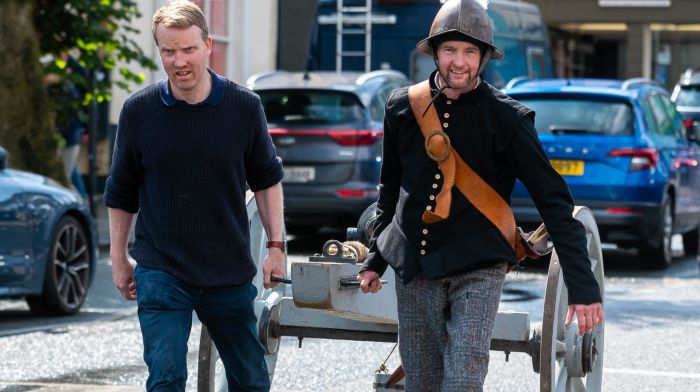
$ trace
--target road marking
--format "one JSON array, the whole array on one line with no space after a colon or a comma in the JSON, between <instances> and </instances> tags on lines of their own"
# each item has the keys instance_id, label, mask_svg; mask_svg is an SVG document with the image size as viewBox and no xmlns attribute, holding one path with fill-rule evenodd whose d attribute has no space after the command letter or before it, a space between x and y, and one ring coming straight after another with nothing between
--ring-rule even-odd
<instances>
[{"instance_id":1,"label":"road marking","mask_svg":"<svg viewBox=\"0 0 700 392\"><path fill-rule=\"evenodd\" d=\"M0 387L10 386L8 387L21 386L31 389L21 389L23 390L37 392L63 392L67 391L78 392L93 392L97 391L104 392L135 392L142 391L143 387L129 386L107 385L75 384L49 383L25 382L20 382L14 381L10 382L0 381Z\"/></svg>"},{"instance_id":2,"label":"road marking","mask_svg":"<svg viewBox=\"0 0 700 392\"><path fill-rule=\"evenodd\" d=\"M622 374L631 375L657 377L683 378L694 379L700 379L700 373L693 373L675 372L632 369L608 368L604 368L604 373Z\"/></svg>"},{"instance_id":3,"label":"road marking","mask_svg":"<svg viewBox=\"0 0 700 392\"><path fill-rule=\"evenodd\" d=\"M137 315L137 307L130 307L126 309L116 311L94 308L83 308L84 315L92 312L89 318L82 319L52 318L59 321L49 321L52 319L42 320L43 324L17 328L13 328L4 330L0 330L0 338L4 337L24 334L52 330L66 330L72 327L84 325L100 321L113 321Z\"/></svg>"}]
</instances>

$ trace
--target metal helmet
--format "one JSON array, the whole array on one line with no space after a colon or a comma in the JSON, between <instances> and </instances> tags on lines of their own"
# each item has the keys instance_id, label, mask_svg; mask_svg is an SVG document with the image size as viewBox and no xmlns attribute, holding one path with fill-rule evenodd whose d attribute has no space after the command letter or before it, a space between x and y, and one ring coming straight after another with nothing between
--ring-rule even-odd
<instances>
[{"instance_id":1,"label":"metal helmet","mask_svg":"<svg viewBox=\"0 0 700 392\"><path fill-rule=\"evenodd\" d=\"M488 49L483 54L483 63L486 63L490 58L499 59L503 58L503 52L493 45L493 35L491 23L486 11L485 6L489 0L448 0L442 6L435 17L430 30L429 36L420 41L416 46L418 51L427 55L434 56L434 49L431 44L434 39L451 32L458 32L470 38L485 44Z\"/></svg>"}]
</instances>

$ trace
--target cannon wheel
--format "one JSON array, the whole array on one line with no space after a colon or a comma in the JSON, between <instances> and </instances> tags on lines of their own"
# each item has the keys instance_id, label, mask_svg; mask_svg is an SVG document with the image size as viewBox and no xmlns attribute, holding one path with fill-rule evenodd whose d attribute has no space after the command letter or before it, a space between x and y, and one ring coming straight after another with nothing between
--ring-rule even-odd
<instances>
[{"instance_id":1,"label":"cannon wheel","mask_svg":"<svg viewBox=\"0 0 700 392\"><path fill-rule=\"evenodd\" d=\"M567 328L564 324L568 308L568 293L564 281L556 251L554 251L551 258L545 295L539 364L540 376L540 388L541 392L560 391L600 391L602 387L604 334L604 323L597 325L592 332L582 338L578 338L578 326L574 321ZM596 224L589 209L585 207L575 207L574 217L583 223L586 232L587 246L591 268L604 296L604 272L600 240ZM534 333L540 334L540 330Z\"/></svg>"},{"instance_id":2,"label":"cannon wheel","mask_svg":"<svg viewBox=\"0 0 700 392\"><path fill-rule=\"evenodd\" d=\"M257 268L258 274L254 277L253 282L258 291L258 296L255 301L255 311L258 318L259 332L261 342L266 350L266 360L271 381L275 370L280 338L276 337L275 328L279 319L279 303L284 295L285 289L284 285L279 285L272 289L264 289L262 279L262 262L267 254L266 244L267 238L252 192L248 191L246 197L247 211L250 225L251 247L251 253ZM197 387L199 392L211 392L228 391L228 387L223 366L215 346L206 328L202 326L200 338L198 360L198 372ZM285 270L287 264L285 255Z\"/></svg>"}]
</instances>

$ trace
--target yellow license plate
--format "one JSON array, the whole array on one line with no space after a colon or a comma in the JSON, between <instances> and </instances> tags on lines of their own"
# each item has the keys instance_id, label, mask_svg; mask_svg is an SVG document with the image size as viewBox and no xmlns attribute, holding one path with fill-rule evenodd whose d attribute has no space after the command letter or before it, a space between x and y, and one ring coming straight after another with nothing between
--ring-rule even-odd
<instances>
[{"instance_id":1,"label":"yellow license plate","mask_svg":"<svg viewBox=\"0 0 700 392\"><path fill-rule=\"evenodd\" d=\"M582 176L584 173L584 162L580 160L550 160L551 164L558 173L564 176Z\"/></svg>"}]
</instances>

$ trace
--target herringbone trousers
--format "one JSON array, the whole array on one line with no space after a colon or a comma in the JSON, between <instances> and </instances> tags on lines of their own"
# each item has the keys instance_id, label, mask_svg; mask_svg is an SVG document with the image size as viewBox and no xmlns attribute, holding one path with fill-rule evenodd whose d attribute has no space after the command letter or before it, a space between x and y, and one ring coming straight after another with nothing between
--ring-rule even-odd
<instances>
[{"instance_id":1,"label":"herringbone trousers","mask_svg":"<svg viewBox=\"0 0 700 392\"><path fill-rule=\"evenodd\" d=\"M426 279L421 273L408 284L396 283L399 323L399 350L406 375L405 390L411 392L477 392L483 390L483 385L488 369L490 342L506 272L506 262L495 266L477 270L454 276L433 280Z\"/></svg>"}]
</instances>

